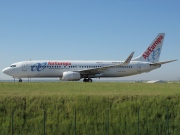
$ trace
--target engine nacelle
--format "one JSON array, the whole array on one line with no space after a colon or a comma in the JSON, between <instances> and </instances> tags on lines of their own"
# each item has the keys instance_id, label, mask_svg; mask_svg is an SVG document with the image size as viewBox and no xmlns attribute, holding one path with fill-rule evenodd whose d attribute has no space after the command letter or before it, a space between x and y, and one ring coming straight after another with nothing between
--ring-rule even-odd
<instances>
[{"instance_id":1,"label":"engine nacelle","mask_svg":"<svg viewBox=\"0 0 180 135\"><path fill-rule=\"evenodd\" d=\"M76 72L69 71L67 72L63 72L62 80L67 81L77 81L81 79L81 77L80 73Z\"/></svg>"}]
</instances>

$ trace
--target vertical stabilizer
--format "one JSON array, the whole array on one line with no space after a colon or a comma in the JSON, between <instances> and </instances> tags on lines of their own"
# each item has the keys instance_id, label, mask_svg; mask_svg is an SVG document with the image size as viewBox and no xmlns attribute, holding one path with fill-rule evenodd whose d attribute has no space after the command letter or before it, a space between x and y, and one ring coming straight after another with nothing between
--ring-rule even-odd
<instances>
[{"instance_id":1,"label":"vertical stabilizer","mask_svg":"<svg viewBox=\"0 0 180 135\"><path fill-rule=\"evenodd\" d=\"M163 42L165 35L165 33L159 33L153 41L143 53L143 54L137 57L132 59L132 61L141 61L150 62L154 63L159 61L160 56L162 48Z\"/></svg>"}]
</instances>

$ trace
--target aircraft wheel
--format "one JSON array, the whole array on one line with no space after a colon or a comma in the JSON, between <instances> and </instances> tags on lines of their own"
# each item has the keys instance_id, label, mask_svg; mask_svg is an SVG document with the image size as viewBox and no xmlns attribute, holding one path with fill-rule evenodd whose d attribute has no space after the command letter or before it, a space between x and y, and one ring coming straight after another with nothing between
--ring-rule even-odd
<instances>
[{"instance_id":1,"label":"aircraft wheel","mask_svg":"<svg viewBox=\"0 0 180 135\"><path fill-rule=\"evenodd\" d=\"M22 82L22 79L19 79L19 82Z\"/></svg>"},{"instance_id":2,"label":"aircraft wheel","mask_svg":"<svg viewBox=\"0 0 180 135\"><path fill-rule=\"evenodd\" d=\"M84 78L83 81L84 82L92 82L92 79L88 78L89 79Z\"/></svg>"},{"instance_id":3,"label":"aircraft wheel","mask_svg":"<svg viewBox=\"0 0 180 135\"><path fill-rule=\"evenodd\" d=\"M92 82L92 79L88 79L88 82Z\"/></svg>"}]
</instances>

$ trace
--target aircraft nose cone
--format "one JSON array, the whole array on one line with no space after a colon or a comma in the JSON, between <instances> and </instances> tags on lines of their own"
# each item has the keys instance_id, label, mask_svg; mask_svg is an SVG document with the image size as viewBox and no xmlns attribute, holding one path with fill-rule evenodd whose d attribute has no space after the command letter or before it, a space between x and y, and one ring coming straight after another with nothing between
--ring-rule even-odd
<instances>
[{"instance_id":1,"label":"aircraft nose cone","mask_svg":"<svg viewBox=\"0 0 180 135\"><path fill-rule=\"evenodd\" d=\"M3 69L2 72L5 73L6 71L6 69Z\"/></svg>"},{"instance_id":2,"label":"aircraft nose cone","mask_svg":"<svg viewBox=\"0 0 180 135\"><path fill-rule=\"evenodd\" d=\"M8 69L6 68L1 71L5 74L8 74Z\"/></svg>"}]
</instances>

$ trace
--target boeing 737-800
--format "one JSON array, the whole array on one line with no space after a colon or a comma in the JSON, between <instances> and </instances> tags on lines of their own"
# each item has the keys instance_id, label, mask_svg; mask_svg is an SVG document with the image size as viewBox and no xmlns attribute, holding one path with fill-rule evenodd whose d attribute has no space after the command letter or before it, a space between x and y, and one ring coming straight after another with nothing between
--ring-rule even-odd
<instances>
[{"instance_id":1,"label":"boeing 737-800","mask_svg":"<svg viewBox=\"0 0 180 135\"><path fill-rule=\"evenodd\" d=\"M9 67L6 68L2 70L2 72L13 77L14 78L18 78L20 83L21 81L22 83L22 78L42 78L57 77L65 81L77 81L83 78L84 83L85 82L92 82L91 78L110 77L118 77L129 76L146 72L150 72L152 70L159 68L163 64L164 64L175 61L177 60L171 60L159 62L159 60L165 35L165 33L159 33L156 37L148 47L141 55L137 57L132 59L134 52L132 52L128 58L124 61L100 61L102 60L96 61L79 61L65 60L67 61L61 60L46 60L26 61L18 62L13 64Z\"/></svg>"}]
</instances>

